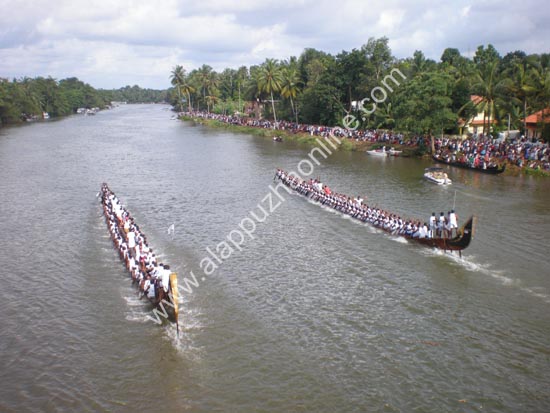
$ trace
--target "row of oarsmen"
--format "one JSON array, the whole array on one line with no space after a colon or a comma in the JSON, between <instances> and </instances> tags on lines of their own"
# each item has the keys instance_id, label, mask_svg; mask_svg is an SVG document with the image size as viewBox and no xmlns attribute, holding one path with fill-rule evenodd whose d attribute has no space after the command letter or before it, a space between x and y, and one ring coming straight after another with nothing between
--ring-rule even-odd
<instances>
[{"instance_id":1,"label":"row of oarsmen","mask_svg":"<svg viewBox=\"0 0 550 413\"><path fill-rule=\"evenodd\" d=\"M444 237L452 233L452 230L458 228L455 211L449 212L449 219L443 216L436 220L434 213L430 218L429 223L411 220L404 220L398 215L379 208L372 208L364 203L360 196L353 198L346 195L334 193L325 185L314 179L307 181L288 174L283 170L278 169L276 175L283 183L298 192L318 202L364 222L368 222L374 226L381 228L393 234L398 235L420 238Z\"/></svg>"},{"instance_id":2,"label":"row of oarsmen","mask_svg":"<svg viewBox=\"0 0 550 413\"><path fill-rule=\"evenodd\" d=\"M102 184L101 198L111 237L134 282L138 283L142 293L152 300L158 300L161 287L167 294L169 287L169 277L171 273L169 265L157 262L157 257L148 244L145 236L141 231L131 215L105 183Z\"/></svg>"}]
</instances>

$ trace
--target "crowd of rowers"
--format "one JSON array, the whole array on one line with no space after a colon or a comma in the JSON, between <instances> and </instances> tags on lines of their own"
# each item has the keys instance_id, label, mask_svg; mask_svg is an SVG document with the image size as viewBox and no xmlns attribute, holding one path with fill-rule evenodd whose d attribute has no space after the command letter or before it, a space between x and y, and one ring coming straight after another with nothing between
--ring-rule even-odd
<instances>
[{"instance_id":1,"label":"crowd of rowers","mask_svg":"<svg viewBox=\"0 0 550 413\"><path fill-rule=\"evenodd\" d=\"M335 193L326 185L315 179L304 180L298 177L289 174L281 169L277 169L275 176L293 190L311 199L361 221L369 223L392 234L412 238L445 238L452 237L458 230L457 214L452 209L446 216L442 211L438 218L434 212L426 223L419 220L403 219L397 214L386 211L380 208L368 206L360 196L350 197L346 195Z\"/></svg>"},{"instance_id":2,"label":"crowd of rowers","mask_svg":"<svg viewBox=\"0 0 550 413\"><path fill-rule=\"evenodd\" d=\"M113 192L109 188L104 182L101 189L101 199L110 234L114 244L132 277L133 282L138 283L141 294L140 298L145 296L154 303L159 302L169 290L169 280L171 272L169 265L159 263L153 249L149 247L146 237L140 230L134 219Z\"/></svg>"}]
</instances>

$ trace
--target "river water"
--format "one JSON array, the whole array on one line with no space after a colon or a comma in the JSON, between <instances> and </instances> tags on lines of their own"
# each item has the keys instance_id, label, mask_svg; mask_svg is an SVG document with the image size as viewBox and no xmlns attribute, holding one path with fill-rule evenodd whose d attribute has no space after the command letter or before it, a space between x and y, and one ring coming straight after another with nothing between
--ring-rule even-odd
<instances>
[{"instance_id":1,"label":"river water","mask_svg":"<svg viewBox=\"0 0 550 413\"><path fill-rule=\"evenodd\" d=\"M228 250L205 275L205 258L243 225L250 227L251 212L263 219L259 206L270 191L275 168L295 169L311 147L208 128L171 119L172 113L163 105L127 105L92 115L0 129L0 259L3 283L0 292L0 411L5 412L212 412L547 412L550 405L550 272L547 258L550 228L550 179L524 177L488 176L449 168L453 187L441 188L421 180L423 168L431 163L415 159L378 159L359 153L337 151L321 161L313 173L338 192L366 195L369 202L407 216L428 218L431 212L446 212L454 205L461 222L473 213L479 217L475 237L463 257L432 251L379 232L280 189L280 197L271 196L276 207L236 249ZM180 284L195 274L198 285L182 297L180 337L172 324L151 322L151 308L136 297L135 290L112 247L96 196L102 182L107 182L131 212L157 253L177 270Z\"/></svg>"}]
</instances>

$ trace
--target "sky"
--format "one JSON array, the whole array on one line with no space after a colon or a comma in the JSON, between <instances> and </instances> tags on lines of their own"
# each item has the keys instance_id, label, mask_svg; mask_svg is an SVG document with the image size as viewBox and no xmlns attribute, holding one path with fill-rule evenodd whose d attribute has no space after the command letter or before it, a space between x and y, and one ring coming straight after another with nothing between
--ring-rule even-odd
<instances>
[{"instance_id":1,"label":"sky","mask_svg":"<svg viewBox=\"0 0 550 413\"><path fill-rule=\"evenodd\" d=\"M136 85L145 88L164 89L170 87L170 72L178 63L188 71L207 63L216 70L261 64L266 58L284 59L300 55L305 48L313 48L334 54L360 47L371 37L387 36L393 55L398 58L411 57L415 50L421 50L427 57L438 61L446 47L455 47L465 56L471 57L479 45L493 44L502 56L511 51L522 50L528 53L550 53L550 7L547 0L437 0L215 0L0 0L0 77L11 78L50 76L58 80L69 77L76 77L96 88L108 89Z\"/></svg>"}]
</instances>

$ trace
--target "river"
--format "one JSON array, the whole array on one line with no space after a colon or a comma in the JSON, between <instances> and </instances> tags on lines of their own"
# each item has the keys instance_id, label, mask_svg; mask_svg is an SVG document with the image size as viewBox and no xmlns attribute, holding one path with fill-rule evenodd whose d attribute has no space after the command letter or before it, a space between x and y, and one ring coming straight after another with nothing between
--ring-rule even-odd
<instances>
[{"instance_id":1,"label":"river","mask_svg":"<svg viewBox=\"0 0 550 413\"><path fill-rule=\"evenodd\" d=\"M313 174L339 192L367 196L367 202L407 216L427 218L432 212L446 212L454 205L461 222L474 213L478 218L475 238L462 257L434 251L387 235L282 190L276 209L210 273L205 274L201 261L255 211L269 192L276 166L294 171L311 147L213 129L172 119L173 114L164 105L125 105L96 114L0 129L0 260L3 283L0 289L0 412L213 412L547 412L550 404L550 272L547 258L550 228L550 180L530 177L487 176L459 169L447 169L454 185L443 189L421 180L422 170L431 162L414 159L378 159L356 152L336 151L320 161ZM139 299L111 243L96 195L106 181L136 219L154 249L177 270L180 284L193 273L199 283L184 297L180 308L181 330L178 338L173 324L151 322L151 308Z\"/></svg>"}]
</instances>

